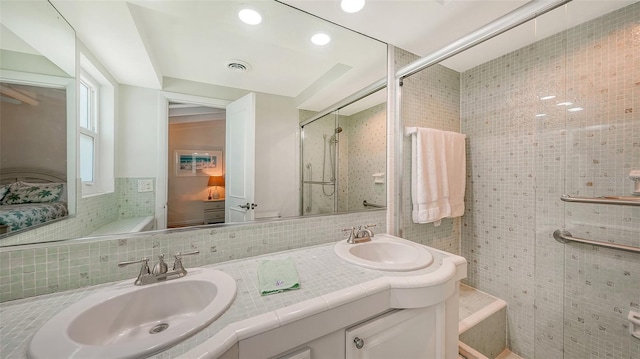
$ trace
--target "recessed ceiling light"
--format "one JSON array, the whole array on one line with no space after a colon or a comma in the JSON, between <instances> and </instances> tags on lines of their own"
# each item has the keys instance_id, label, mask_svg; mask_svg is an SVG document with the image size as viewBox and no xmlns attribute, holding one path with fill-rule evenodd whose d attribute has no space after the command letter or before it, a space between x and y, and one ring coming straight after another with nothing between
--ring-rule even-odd
<instances>
[{"instance_id":1,"label":"recessed ceiling light","mask_svg":"<svg viewBox=\"0 0 640 359\"><path fill-rule=\"evenodd\" d=\"M262 18L261 14L257 11L253 9L249 8L243 8L238 12L238 16L240 20L247 24L251 25L255 25L259 24L262 20Z\"/></svg>"},{"instance_id":2,"label":"recessed ceiling light","mask_svg":"<svg viewBox=\"0 0 640 359\"><path fill-rule=\"evenodd\" d=\"M572 102L561 102L556 105L558 106L569 106L573 104Z\"/></svg>"},{"instance_id":3,"label":"recessed ceiling light","mask_svg":"<svg viewBox=\"0 0 640 359\"><path fill-rule=\"evenodd\" d=\"M341 2L341 6L342 10L348 13L354 13L360 11L365 5L365 0L342 0Z\"/></svg>"},{"instance_id":4,"label":"recessed ceiling light","mask_svg":"<svg viewBox=\"0 0 640 359\"><path fill-rule=\"evenodd\" d=\"M313 35L311 39L312 43L321 46L325 45L329 43L331 39L330 36L324 33L318 33L314 35Z\"/></svg>"},{"instance_id":5,"label":"recessed ceiling light","mask_svg":"<svg viewBox=\"0 0 640 359\"><path fill-rule=\"evenodd\" d=\"M538 113L540 114L536 114L535 117L544 117L547 115L544 113Z\"/></svg>"},{"instance_id":6,"label":"recessed ceiling light","mask_svg":"<svg viewBox=\"0 0 640 359\"><path fill-rule=\"evenodd\" d=\"M576 112L581 111L584 109L580 107L573 107L575 108L571 108L566 111L572 112Z\"/></svg>"},{"instance_id":7,"label":"recessed ceiling light","mask_svg":"<svg viewBox=\"0 0 640 359\"><path fill-rule=\"evenodd\" d=\"M234 59L227 62L226 65L227 69L237 72L245 72L251 70L251 65L248 63L241 60Z\"/></svg>"},{"instance_id":8,"label":"recessed ceiling light","mask_svg":"<svg viewBox=\"0 0 640 359\"><path fill-rule=\"evenodd\" d=\"M550 96L545 96L540 98L540 100L548 100L556 98L556 96L554 95L548 95Z\"/></svg>"}]
</instances>

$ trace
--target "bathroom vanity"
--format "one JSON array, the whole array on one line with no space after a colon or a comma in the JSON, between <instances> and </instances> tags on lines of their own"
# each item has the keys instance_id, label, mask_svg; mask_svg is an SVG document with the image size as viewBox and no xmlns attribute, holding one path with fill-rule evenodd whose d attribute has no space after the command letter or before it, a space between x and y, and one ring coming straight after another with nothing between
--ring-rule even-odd
<instances>
[{"instance_id":1,"label":"bathroom vanity","mask_svg":"<svg viewBox=\"0 0 640 359\"><path fill-rule=\"evenodd\" d=\"M426 247L434 259L428 267L414 271L396 272L375 270L352 264L338 257L334 251L335 243L331 243L205 266L228 274L236 280L237 294L231 306L212 323L194 335L155 355L156 358L180 357L185 358L321 358L401 357L458 358L458 283L467 276L465 258ZM4 318L15 319L15 324L8 320L5 326L20 325L20 332L2 344L14 348L14 353L26 353L30 337L57 312L91 295L107 289L115 284L106 284L97 286L14 301L0 304L0 313ZM257 273L258 264L264 259L283 259L288 257L294 259L301 285L300 289L266 296L260 296ZM32 319L27 326L21 321L20 314L29 311ZM185 267L189 268L189 262L185 259Z\"/></svg>"}]
</instances>

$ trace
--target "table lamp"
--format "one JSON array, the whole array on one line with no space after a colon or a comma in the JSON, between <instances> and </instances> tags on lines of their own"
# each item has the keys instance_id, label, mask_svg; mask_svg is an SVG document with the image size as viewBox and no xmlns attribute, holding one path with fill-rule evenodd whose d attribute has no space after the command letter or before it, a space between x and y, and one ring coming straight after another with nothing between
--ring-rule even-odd
<instances>
[{"instance_id":1,"label":"table lamp","mask_svg":"<svg viewBox=\"0 0 640 359\"><path fill-rule=\"evenodd\" d=\"M223 186L225 185L225 181L224 176L210 176L208 182L208 186L210 187L214 186L213 192L213 194L211 189L209 189L208 194L208 198L209 200L214 199L218 199L220 196L218 190L218 186Z\"/></svg>"}]
</instances>

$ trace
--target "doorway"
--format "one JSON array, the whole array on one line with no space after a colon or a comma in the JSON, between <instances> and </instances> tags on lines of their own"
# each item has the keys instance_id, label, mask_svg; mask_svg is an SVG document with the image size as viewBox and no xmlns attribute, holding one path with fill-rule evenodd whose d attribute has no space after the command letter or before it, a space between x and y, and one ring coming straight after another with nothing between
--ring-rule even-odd
<instances>
[{"instance_id":1,"label":"doorway","mask_svg":"<svg viewBox=\"0 0 640 359\"><path fill-rule=\"evenodd\" d=\"M224 222L224 180L225 166L222 155L225 147L226 109L181 101L170 100L168 105L167 182L167 228L175 228Z\"/></svg>"}]
</instances>

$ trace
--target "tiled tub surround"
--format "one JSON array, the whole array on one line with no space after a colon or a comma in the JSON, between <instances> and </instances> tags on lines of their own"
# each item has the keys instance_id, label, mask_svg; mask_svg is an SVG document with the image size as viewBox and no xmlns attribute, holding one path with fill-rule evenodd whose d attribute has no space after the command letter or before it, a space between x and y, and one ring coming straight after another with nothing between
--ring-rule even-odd
<instances>
[{"instance_id":1,"label":"tiled tub surround","mask_svg":"<svg viewBox=\"0 0 640 359\"><path fill-rule=\"evenodd\" d=\"M587 196L629 195L632 188L627 176L630 170L640 167L640 2L567 30L465 72L461 76L462 132L467 135L467 210L463 219L462 254L469 262L468 284L508 301L509 347L526 358L612 358L623 359L640 358L640 342L629 335L626 317L629 311L640 308L640 256L636 254L578 244L559 245L551 236L555 229L567 228L574 236L640 246L640 207L632 207L566 203L559 201L562 194ZM555 104L568 100L585 110L567 113L567 108ZM544 101L539 99L546 95L557 95L556 99Z\"/></svg>"},{"instance_id":2,"label":"tiled tub surround","mask_svg":"<svg viewBox=\"0 0 640 359\"><path fill-rule=\"evenodd\" d=\"M179 357L192 358L205 354L212 359L222 354L236 343L270 330L292 330L298 321L311 316L317 320L324 315L325 321L318 321L317 325L306 325L304 331L297 331L296 335L279 335L277 341L266 347L259 348L261 357L269 357L293 348L310 340L385 311L390 308L412 308L429 306L451 299L439 310L445 310L448 315L452 309L456 318L458 309L458 283L466 274L466 262L464 258L430 248L434 260L433 264L425 269L411 272L386 272L371 270L349 264L339 259L333 251L334 242L305 248L227 262L211 266L228 274L236 279L238 287L236 299L232 305L223 315L202 331L179 344L155 356L159 358ZM2 346L0 350L0 357L21 358L25 356L30 337L42 324L63 308L109 285L109 284L9 302L0 304ZM302 289L262 297L259 293L257 266L262 259L282 259L289 257L295 261ZM184 257L185 267L193 267L198 256ZM458 327L456 319L446 330L457 334Z\"/></svg>"},{"instance_id":3,"label":"tiled tub surround","mask_svg":"<svg viewBox=\"0 0 640 359\"><path fill-rule=\"evenodd\" d=\"M346 236L341 229L356 225L375 224L378 231L386 226L386 213L383 209L365 212L281 220L272 222L256 222L243 225L191 228L166 232L151 232L143 234L123 235L106 238L97 238L16 247L0 248L0 302L111 282L133 277L138 274L138 268L117 268L119 262L147 257L154 258L161 253L168 255L183 251L200 250L201 254L189 259L190 266L200 266L291 249L338 241Z\"/></svg>"}]
</instances>

